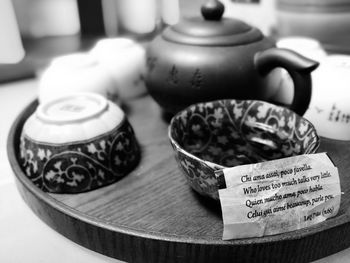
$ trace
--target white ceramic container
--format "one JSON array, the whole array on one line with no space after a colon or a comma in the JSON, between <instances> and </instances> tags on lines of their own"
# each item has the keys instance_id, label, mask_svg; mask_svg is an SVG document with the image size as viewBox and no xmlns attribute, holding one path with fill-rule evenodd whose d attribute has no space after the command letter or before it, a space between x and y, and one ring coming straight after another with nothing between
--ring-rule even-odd
<instances>
[{"instance_id":1,"label":"white ceramic container","mask_svg":"<svg viewBox=\"0 0 350 263\"><path fill-rule=\"evenodd\" d=\"M118 92L111 77L99 63L97 60L88 53L75 53L54 58L48 67L44 70L39 79L39 91L38 89L39 100L41 103L77 92L92 92L100 94L109 99L115 102L118 102Z\"/></svg>"},{"instance_id":2,"label":"white ceramic container","mask_svg":"<svg viewBox=\"0 0 350 263\"><path fill-rule=\"evenodd\" d=\"M322 64L322 60L328 55L318 40L311 38L299 36L294 36L292 37L285 37L278 40L276 44L277 48L284 48L292 50L304 56L319 62ZM277 101L280 101L286 104L291 104L293 97L293 88L291 88L293 84L292 80L287 72L283 69L280 69L282 78L279 84L280 88L275 97ZM312 77L318 69L316 69L311 74ZM315 86L313 84L313 95L315 91Z\"/></svg>"},{"instance_id":3,"label":"white ceramic container","mask_svg":"<svg viewBox=\"0 0 350 263\"><path fill-rule=\"evenodd\" d=\"M309 109L304 116L314 124L320 136L341 140L350 140L350 91L349 87L350 83L350 56L344 55L331 55L324 59L319 68L312 74L314 90Z\"/></svg>"},{"instance_id":4,"label":"white ceramic container","mask_svg":"<svg viewBox=\"0 0 350 263\"><path fill-rule=\"evenodd\" d=\"M320 65L312 74L312 94L309 107L303 117L313 123L319 135L326 138L341 140L350 140L350 92L349 88L350 80L350 56L344 55L327 55L317 40L306 38L286 38L278 42L276 46L292 49L306 56L319 61ZM293 95L288 92L292 90L289 85L293 85L290 76L284 71L280 87L279 95L289 104Z\"/></svg>"},{"instance_id":5,"label":"white ceramic container","mask_svg":"<svg viewBox=\"0 0 350 263\"><path fill-rule=\"evenodd\" d=\"M285 48L290 49L297 52L302 55L307 57L318 61L321 60L327 56L326 52L319 41L315 39L307 37L297 36L292 36L290 37L286 37L282 38L277 41L276 46L280 48Z\"/></svg>"},{"instance_id":6,"label":"white ceramic container","mask_svg":"<svg viewBox=\"0 0 350 263\"><path fill-rule=\"evenodd\" d=\"M144 76L146 71L146 53L144 47L131 39L125 38L110 38L98 41L96 45L91 49L90 53L106 70L112 78L121 98L123 99L127 99L139 96L146 93L146 89L144 80Z\"/></svg>"}]
</instances>

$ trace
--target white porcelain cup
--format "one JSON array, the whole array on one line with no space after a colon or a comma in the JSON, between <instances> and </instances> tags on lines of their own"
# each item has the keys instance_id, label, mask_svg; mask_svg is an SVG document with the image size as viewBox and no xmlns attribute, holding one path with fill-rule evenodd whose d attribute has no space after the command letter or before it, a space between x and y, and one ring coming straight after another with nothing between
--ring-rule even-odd
<instances>
[{"instance_id":1,"label":"white porcelain cup","mask_svg":"<svg viewBox=\"0 0 350 263\"><path fill-rule=\"evenodd\" d=\"M109 38L98 41L96 45L91 49L90 53L105 69L109 73L113 80L121 98L123 99L127 99L139 96L146 93L146 89L144 80L144 76L146 71L146 52L143 46L142 46L133 40L128 38Z\"/></svg>"},{"instance_id":2,"label":"white porcelain cup","mask_svg":"<svg viewBox=\"0 0 350 263\"><path fill-rule=\"evenodd\" d=\"M285 48L293 50L301 54L302 55L315 60L319 60L323 58L328 55L327 54L326 52L323 48L318 40L311 38L299 36L296 36L292 37L285 37L278 40L276 44L278 48Z\"/></svg>"},{"instance_id":3,"label":"white porcelain cup","mask_svg":"<svg viewBox=\"0 0 350 263\"><path fill-rule=\"evenodd\" d=\"M294 36L292 37L285 37L278 40L276 44L277 48L284 48L292 50L304 56L319 62L322 63L322 60L327 57L327 53L323 48L318 40L306 37L298 36ZM287 72L283 69L281 69L281 76L282 76L280 84L280 88L276 95L276 100L282 102L286 104L290 104L292 102L294 89L290 88L293 86L293 82L291 78ZM317 69L311 73L312 77L318 69Z\"/></svg>"},{"instance_id":4,"label":"white porcelain cup","mask_svg":"<svg viewBox=\"0 0 350 263\"><path fill-rule=\"evenodd\" d=\"M54 58L51 63L43 72L39 79L39 100L41 103L64 96L77 92L92 92L100 94L114 102L118 102L119 95L114 82L111 77L95 58L88 53L74 53Z\"/></svg>"},{"instance_id":5,"label":"white porcelain cup","mask_svg":"<svg viewBox=\"0 0 350 263\"><path fill-rule=\"evenodd\" d=\"M277 46L291 49L320 62L320 66L312 73L312 94L310 104L308 109L304 115L305 118L312 122L320 136L327 138L341 140L350 140L350 91L349 87L350 81L350 56L344 55L328 55L317 40L303 37L288 37L277 42ZM281 92L285 92L282 94L288 98L292 95L286 93L290 90L289 85L293 85L289 75L285 74L281 86Z\"/></svg>"},{"instance_id":6,"label":"white porcelain cup","mask_svg":"<svg viewBox=\"0 0 350 263\"><path fill-rule=\"evenodd\" d=\"M318 69L312 76L313 84L313 93L309 108L305 114L304 117L313 123L319 135L328 138L342 140L350 140L350 88L350 56L344 55L330 55L323 60Z\"/></svg>"}]
</instances>

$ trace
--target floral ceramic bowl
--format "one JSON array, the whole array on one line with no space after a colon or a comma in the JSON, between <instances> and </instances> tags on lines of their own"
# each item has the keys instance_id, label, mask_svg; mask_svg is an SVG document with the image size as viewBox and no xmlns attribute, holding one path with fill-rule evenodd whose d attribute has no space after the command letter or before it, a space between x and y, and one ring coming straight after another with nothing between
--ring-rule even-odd
<instances>
[{"instance_id":1,"label":"floral ceramic bowl","mask_svg":"<svg viewBox=\"0 0 350 263\"><path fill-rule=\"evenodd\" d=\"M32 182L44 191L56 193L75 193L89 191L115 182L130 172L138 163L140 156L140 150L134 132L123 111L111 101L107 101L103 96L91 93L78 93L64 97L39 105L35 113L28 118L24 125L21 136L20 151L21 164L26 175Z\"/></svg>"},{"instance_id":2,"label":"floral ceramic bowl","mask_svg":"<svg viewBox=\"0 0 350 263\"><path fill-rule=\"evenodd\" d=\"M201 194L218 199L217 182L214 171L222 168L245 164L258 162L314 152L319 148L319 138L312 124L303 118L288 109L265 102L249 100L219 100L211 102L201 103L190 106L173 117L169 127L169 137L175 153L176 160L192 188Z\"/></svg>"}]
</instances>

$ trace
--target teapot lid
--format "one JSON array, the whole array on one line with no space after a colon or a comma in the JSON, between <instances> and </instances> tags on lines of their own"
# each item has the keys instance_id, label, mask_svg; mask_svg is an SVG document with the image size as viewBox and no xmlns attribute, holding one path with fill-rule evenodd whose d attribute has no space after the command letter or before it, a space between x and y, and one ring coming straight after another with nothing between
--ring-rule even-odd
<instances>
[{"instance_id":1,"label":"teapot lid","mask_svg":"<svg viewBox=\"0 0 350 263\"><path fill-rule=\"evenodd\" d=\"M190 45L209 46L231 46L249 44L260 40L264 37L260 30L247 24L240 20L236 19L222 18L224 11L224 5L217 0L209 0L206 4L202 6L201 11L203 17L194 17L184 20L179 23L164 30L162 37L167 41Z\"/></svg>"}]
</instances>

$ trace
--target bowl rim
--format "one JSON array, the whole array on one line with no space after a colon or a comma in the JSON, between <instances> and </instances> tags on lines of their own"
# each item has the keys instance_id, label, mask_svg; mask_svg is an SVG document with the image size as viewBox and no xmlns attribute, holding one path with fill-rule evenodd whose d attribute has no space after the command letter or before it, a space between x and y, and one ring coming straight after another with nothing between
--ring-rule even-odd
<instances>
[{"instance_id":1,"label":"bowl rim","mask_svg":"<svg viewBox=\"0 0 350 263\"><path fill-rule=\"evenodd\" d=\"M95 118L103 113L108 110L109 106L109 101L101 95L96 93L88 92L76 92L71 94L70 94L53 99L43 103L39 104L35 113L35 116L41 121L48 124L64 125L65 124L85 122L86 121ZM73 116L69 115L65 116L52 116L48 114L49 108L59 105L63 103L71 101L75 102L83 99L95 102L95 107L92 112L84 112L79 115L75 115ZM120 113L124 114L123 112Z\"/></svg>"},{"instance_id":2,"label":"bowl rim","mask_svg":"<svg viewBox=\"0 0 350 263\"><path fill-rule=\"evenodd\" d=\"M115 132L125 125L131 126L133 131L133 128L127 117L126 113L122 110L120 106L105 98L102 95L89 92L78 92L69 95L57 98L47 103L39 104L32 114L26 119L22 129L22 135L35 143L40 144L62 146L70 144L72 145L87 141L93 141ZM63 119L53 120L48 117L48 119L43 119L41 115L43 110L42 107L50 107L51 103L59 103L68 99L81 98L79 97L91 99L99 104L94 111L82 116L75 116L67 120ZM110 111L116 111L119 117L112 120L109 118L109 124L102 129L89 133L84 132L84 137L80 138L65 136L61 140L39 136L35 136L35 134L30 127L34 122L42 128L46 126L49 129L55 129L59 127L66 130L71 130L73 126L79 125L80 128L86 123L97 120L102 116L110 113ZM107 121L101 120L105 123ZM76 131L72 131L73 134Z\"/></svg>"},{"instance_id":3,"label":"bowl rim","mask_svg":"<svg viewBox=\"0 0 350 263\"><path fill-rule=\"evenodd\" d=\"M76 145L88 142L93 142L100 139L110 135L118 130L119 130L125 125L131 126L133 133L132 137L136 139L137 139L132 126L131 125L131 124L126 117L125 115L123 118L118 125L117 125L112 129L108 131L88 138L76 140L68 140L65 142L54 142L34 139L29 135L22 129L21 136L22 137L24 137L32 142L32 143L37 144L41 144L46 146L61 147L65 147L69 145L73 146Z\"/></svg>"}]
</instances>

